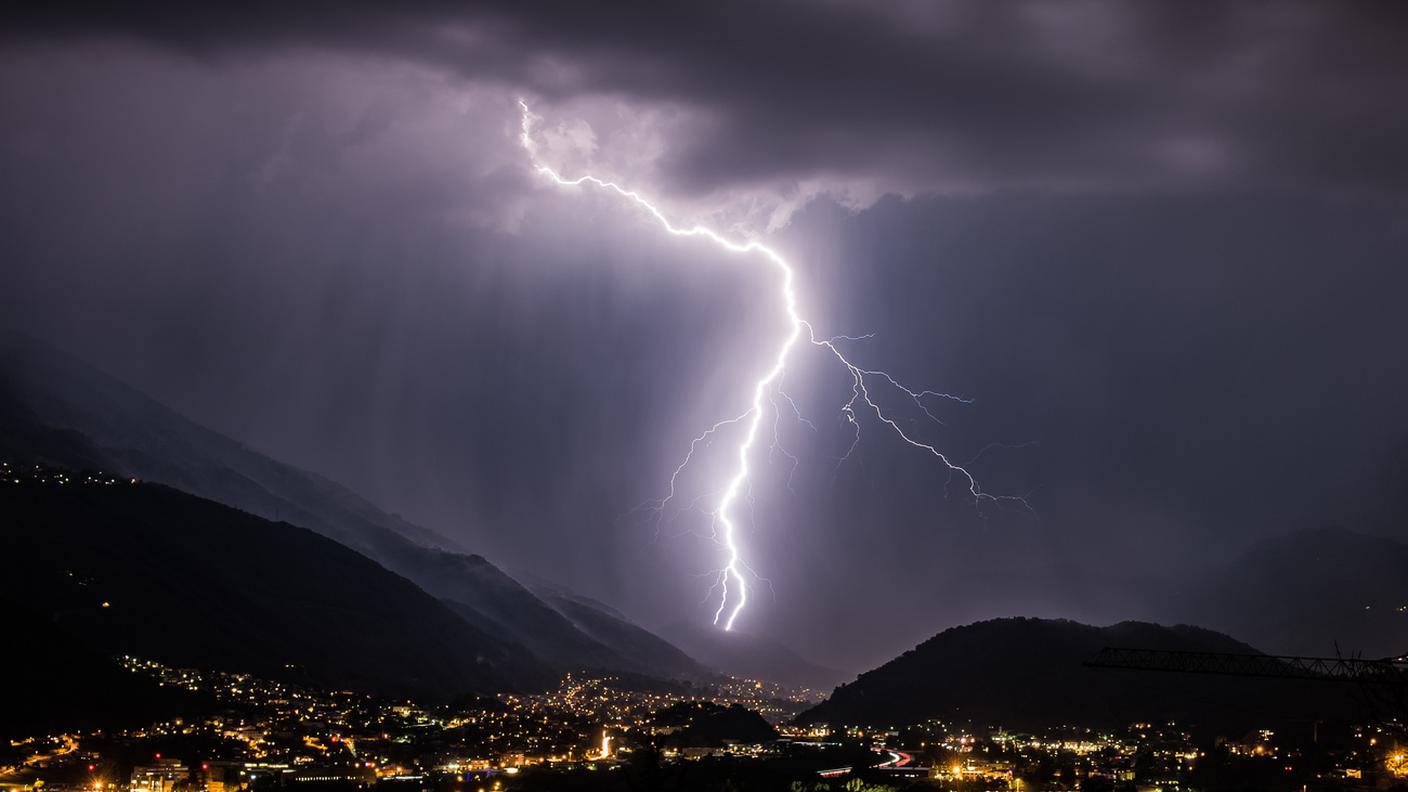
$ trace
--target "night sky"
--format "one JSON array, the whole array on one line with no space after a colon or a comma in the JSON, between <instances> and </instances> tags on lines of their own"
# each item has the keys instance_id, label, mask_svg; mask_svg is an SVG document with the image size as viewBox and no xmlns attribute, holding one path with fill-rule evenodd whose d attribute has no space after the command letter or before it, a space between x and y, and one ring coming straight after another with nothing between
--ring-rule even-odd
<instances>
[{"instance_id":1,"label":"night sky","mask_svg":"<svg viewBox=\"0 0 1408 792\"><path fill-rule=\"evenodd\" d=\"M664 234L643 212L599 191L561 188L533 173L518 141L520 96L534 108L541 155L564 173L608 175L649 195L674 217L768 243L795 263L799 300L821 335L875 336L843 345L853 362L974 403L929 400L939 427L890 389L877 395L908 429L970 467L987 492L1029 496L1031 510L975 505L941 465L862 414L860 442L847 462L849 377L821 349L798 349L783 384L804 418L768 415L739 539L759 579L739 628L774 634L816 660L852 671L886 659L942 628L978 618L1029 613L1098 621L1143 616L1139 599L1092 592L1185 574L1274 533L1331 525L1408 540L1408 366L1401 348L1408 335L1408 5L1388 3L823 2L799 3L447 3L45 4L4 12L0 48L0 309L6 325L56 344L256 450L327 475L516 572L556 581L612 604L649 626L711 619L710 573L722 560L700 509L657 519L647 509L701 430L744 409L781 333L774 275L760 261ZM717 488L733 446L719 441L680 480L682 507Z\"/></svg>"}]
</instances>

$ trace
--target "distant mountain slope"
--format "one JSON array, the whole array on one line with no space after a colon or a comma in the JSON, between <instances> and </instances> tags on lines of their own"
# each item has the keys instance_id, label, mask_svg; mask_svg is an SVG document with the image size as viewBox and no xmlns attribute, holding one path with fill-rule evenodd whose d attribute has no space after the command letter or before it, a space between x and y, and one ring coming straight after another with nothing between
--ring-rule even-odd
<instances>
[{"instance_id":1,"label":"distant mountain slope","mask_svg":"<svg viewBox=\"0 0 1408 792\"><path fill-rule=\"evenodd\" d=\"M127 385L58 350L26 339L0 339L0 453L16 461L28 457L76 468L109 469L160 482L267 517L284 519L305 525L349 545L369 545L409 538L426 546L447 547L450 540L383 512L335 482L268 458L194 422Z\"/></svg>"},{"instance_id":2,"label":"distant mountain slope","mask_svg":"<svg viewBox=\"0 0 1408 792\"><path fill-rule=\"evenodd\" d=\"M1188 579L1167 596L1163 611L1171 618L1194 621L1243 636L1274 653L1319 655L1334 654L1336 642L1344 652L1361 652L1370 657L1397 655L1408 648L1408 545L1386 538L1333 529L1289 533L1263 540L1238 555Z\"/></svg>"},{"instance_id":3,"label":"distant mountain slope","mask_svg":"<svg viewBox=\"0 0 1408 792\"><path fill-rule=\"evenodd\" d=\"M0 555L7 559L7 587L27 596L13 605L35 612L72 639L102 652L132 654L176 665L252 672L263 676L301 679L321 685L436 698L533 686L547 681L545 670L524 648L478 631L418 587L349 549L300 527L269 521L156 484L102 485L22 483L0 487Z\"/></svg>"},{"instance_id":4,"label":"distant mountain slope","mask_svg":"<svg viewBox=\"0 0 1408 792\"><path fill-rule=\"evenodd\" d=\"M573 622L579 629L623 657L630 658L640 666L639 670L680 678L701 679L709 676L709 670L668 641L632 623L615 610L589 599L565 593L543 593L544 599Z\"/></svg>"},{"instance_id":5,"label":"distant mountain slope","mask_svg":"<svg viewBox=\"0 0 1408 792\"><path fill-rule=\"evenodd\" d=\"M588 666L635 670L629 660L620 656L581 631L566 617L482 557L434 550L419 550L404 566L413 568L419 582L467 620L488 632L521 642L541 657L548 658L565 667L577 668Z\"/></svg>"},{"instance_id":6,"label":"distant mountain slope","mask_svg":"<svg viewBox=\"0 0 1408 792\"><path fill-rule=\"evenodd\" d=\"M128 386L59 351L28 339L0 338L0 458L18 462L40 461L67 467L106 470L161 483L271 519L283 520L312 530L365 554L454 606L455 612L478 628L529 647L544 660L560 668L592 666L668 675L676 672L672 657L661 668L649 665L651 654L641 658L600 641L480 556L459 552L448 539L380 510L347 489L324 478L271 459L195 423ZM612 614L591 616L595 622Z\"/></svg>"},{"instance_id":7,"label":"distant mountain slope","mask_svg":"<svg viewBox=\"0 0 1408 792\"><path fill-rule=\"evenodd\" d=\"M662 634L692 657L714 669L738 677L767 680L795 687L826 690L846 677L842 672L822 667L812 663L781 643L767 636L752 634L736 630L727 632L691 623L680 622L661 629Z\"/></svg>"},{"instance_id":8,"label":"distant mountain slope","mask_svg":"<svg viewBox=\"0 0 1408 792\"><path fill-rule=\"evenodd\" d=\"M965 719L1017 728L1033 728L1069 723L1115 727L1138 721L1175 719L1210 729L1238 730L1292 720L1332 719L1357 713L1353 688L1337 684L1087 668L1081 664L1104 646L1245 653L1257 650L1220 633L1189 626L1166 627L1142 622L1125 622L1102 628L1067 621L1014 618L986 621L946 630L892 661L836 689L830 699L799 716L799 721L839 724L895 724L916 722L931 718Z\"/></svg>"}]
</instances>

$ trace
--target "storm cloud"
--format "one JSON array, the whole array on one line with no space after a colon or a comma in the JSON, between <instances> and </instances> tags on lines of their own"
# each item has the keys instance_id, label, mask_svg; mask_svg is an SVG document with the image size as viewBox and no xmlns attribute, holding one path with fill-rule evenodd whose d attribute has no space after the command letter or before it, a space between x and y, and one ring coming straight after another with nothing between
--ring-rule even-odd
<instances>
[{"instance_id":1,"label":"storm cloud","mask_svg":"<svg viewBox=\"0 0 1408 792\"><path fill-rule=\"evenodd\" d=\"M1399 192L1408 162L1399 143L1408 131L1408 109L1392 98L1408 78L1408 56L1401 45L1408 28L1408 11L1393 3L1129 3L1085 1L1054 8L1044 3L629 3L623 4L482 2L181 4L177 3L47 4L13 14L9 27L17 37L130 36L206 62L309 49L408 59L476 81L495 81L554 101L607 95L672 108L685 116L658 166L663 184L684 194L779 183L794 192L825 178L871 196L896 191L982 191L1005 188L1068 189L1165 188L1389 190Z\"/></svg>"},{"instance_id":2,"label":"storm cloud","mask_svg":"<svg viewBox=\"0 0 1408 792\"><path fill-rule=\"evenodd\" d=\"M717 601L704 599L720 552L698 507L657 522L647 508L700 430L739 411L779 329L767 270L667 236L627 206L586 190L560 190L534 177L518 144L518 96L532 102L545 154L566 171L616 174L687 216L709 216L740 236L761 236L797 262L800 298L821 334L876 335L851 347L857 360L918 384L976 399L940 407L940 428L892 403L908 425L973 467L989 491L1030 495L1034 511L979 510L952 491L944 469L869 423L849 460L848 379L821 355L799 354L785 383L805 421L779 421L780 448L760 450L745 541L764 585L743 626L773 632L820 661L858 670L960 620L1021 613L1100 619L1140 616L1139 586L1280 531L1331 524L1400 537L1408 509L1404 291L1408 54L1402 5L1357 3L1034 3L358 3L58 3L6 10L0 66L0 235L7 287L0 295L6 325L69 349L204 423L275 456L321 472L508 565L604 599L650 624L707 619ZM680 505L709 494L726 449L705 450Z\"/></svg>"}]
</instances>

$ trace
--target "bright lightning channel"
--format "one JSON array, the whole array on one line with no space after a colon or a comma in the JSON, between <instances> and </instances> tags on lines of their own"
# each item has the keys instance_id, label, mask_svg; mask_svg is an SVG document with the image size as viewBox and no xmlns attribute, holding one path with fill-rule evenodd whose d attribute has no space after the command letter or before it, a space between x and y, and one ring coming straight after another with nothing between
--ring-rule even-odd
<instances>
[{"instance_id":1,"label":"bright lightning channel","mask_svg":"<svg viewBox=\"0 0 1408 792\"><path fill-rule=\"evenodd\" d=\"M1024 497L985 494L968 470L952 461L934 445L914 439L872 399L866 377L876 377L902 392L932 420L939 422L923 401L927 396L967 404L972 400L930 390L913 391L883 371L864 369L850 362L835 342L869 339L870 334L819 339L800 313L794 287L794 269L780 253L755 240L736 242L703 225L677 226L657 207L638 192L589 174L568 178L541 160L532 133L536 117L521 98L521 143L537 173L564 187L588 185L613 193L647 211L669 235L702 238L733 254L757 254L775 269L780 277L779 304L788 321L789 332L778 342L772 364L753 385L751 405L743 414L720 421L693 439L687 455L670 477L669 493L658 505L662 509L674 497L678 476L688 467L698 446L726 427L747 422L743 438L736 450L736 466L723 489L712 513L722 529L719 535L727 556L720 578L722 590L713 623L730 631L748 602L748 584L741 570L749 568L741 554L733 510L750 476L750 457L762 425L766 403L778 409L770 391L780 393L795 412L795 402L775 385L781 381L790 353L804 335L811 344L827 349L847 370L852 378L852 396L841 409L855 432L853 441L842 462L859 443L860 425L856 412L862 404L906 443L931 454L946 466L951 476L960 475L975 502L1014 502L1027 507Z\"/></svg>"}]
</instances>

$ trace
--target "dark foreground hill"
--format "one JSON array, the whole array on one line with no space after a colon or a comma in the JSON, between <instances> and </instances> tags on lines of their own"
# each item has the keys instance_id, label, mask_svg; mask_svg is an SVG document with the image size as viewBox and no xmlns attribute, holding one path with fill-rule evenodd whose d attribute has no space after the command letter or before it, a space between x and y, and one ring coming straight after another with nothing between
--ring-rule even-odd
<instances>
[{"instance_id":1,"label":"dark foreground hill","mask_svg":"<svg viewBox=\"0 0 1408 792\"><path fill-rule=\"evenodd\" d=\"M635 652L600 639L598 626L621 618L579 601L565 614L480 556L463 552L446 538L382 510L332 481L267 457L194 422L127 385L67 355L28 338L0 338L0 460L111 472L165 484L263 517L304 527L364 554L442 600L471 625L502 640L527 646L543 661L560 669L591 667L673 676L704 674L703 668L668 651Z\"/></svg>"},{"instance_id":2,"label":"dark foreground hill","mask_svg":"<svg viewBox=\"0 0 1408 792\"><path fill-rule=\"evenodd\" d=\"M731 743L763 743L778 739L778 733L762 716L737 704L724 706L710 702L679 702L656 712L652 718L652 725L667 734L662 741L664 745L716 747Z\"/></svg>"},{"instance_id":3,"label":"dark foreground hill","mask_svg":"<svg viewBox=\"0 0 1408 792\"><path fill-rule=\"evenodd\" d=\"M0 612L3 616L6 650L5 673L0 674L0 700L3 704L3 715L0 719L0 740L63 732L78 724L104 729L147 724L157 720L212 711L214 701L170 686L159 686L155 680L126 671L116 660L57 627L45 615L0 594Z\"/></svg>"},{"instance_id":4,"label":"dark foreground hill","mask_svg":"<svg viewBox=\"0 0 1408 792\"><path fill-rule=\"evenodd\" d=\"M986 621L946 630L881 667L860 675L855 682L837 688L829 700L800 715L798 721L840 724L903 724L934 718L967 720L1016 728L1035 728L1065 724L1118 727L1134 722L1176 720L1204 729L1234 733L1257 725L1339 719L1357 714L1353 688L1327 683L1087 668L1082 664L1104 646L1172 650L1253 653L1257 650L1220 633L1189 626L1166 627L1142 622L1126 622L1099 628L1069 621L1014 618Z\"/></svg>"},{"instance_id":5,"label":"dark foreground hill","mask_svg":"<svg viewBox=\"0 0 1408 792\"><path fill-rule=\"evenodd\" d=\"M482 633L419 588L354 551L307 530L284 523L274 523L207 500L154 484L89 485L27 482L0 487L0 557L5 558L12 619L49 624L66 640L103 655L128 654L174 665L247 672L330 687L441 699L468 693L531 687L547 680L543 667L522 647Z\"/></svg>"}]
</instances>

